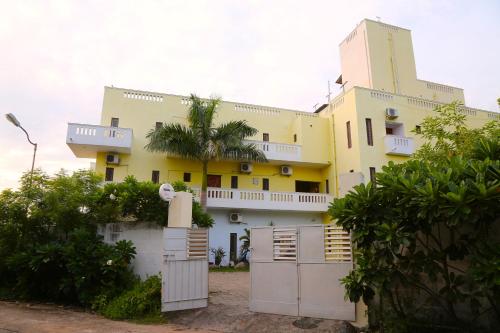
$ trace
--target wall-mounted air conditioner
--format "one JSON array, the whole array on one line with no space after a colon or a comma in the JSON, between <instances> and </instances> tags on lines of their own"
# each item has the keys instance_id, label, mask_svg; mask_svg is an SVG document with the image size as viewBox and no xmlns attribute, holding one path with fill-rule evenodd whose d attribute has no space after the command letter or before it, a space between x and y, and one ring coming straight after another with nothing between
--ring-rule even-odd
<instances>
[{"instance_id":1,"label":"wall-mounted air conditioner","mask_svg":"<svg viewBox=\"0 0 500 333\"><path fill-rule=\"evenodd\" d=\"M238 213L234 212L229 214L229 222L232 223L242 223L243 221L243 217L241 213Z\"/></svg>"},{"instance_id":2,"label":"wall-mounted air conditioner","mask_svg":"<svg viewBox=\"0 0 500 333\"><path fill-rule=\"evenodd\" d=\"M396 109L392 108L386 108L386 117L389 119L394 119L398 117L399 115L398 111Z\"/></svg>"},{"instance_id":3,"label":"wall-mounted air conditioner","mask_svg":"<svg viewBox=\"0 0 500 333\"><path fill-rule=\"evenodd\" d=\"M241 163L240 166L240 172L243 173L251 173L252 171L252 164L250 163Z\"/></svg>"},{"instance_id":4,"label":"wall-mounted air conditioner","mask_svg":"<svg viewBox=\"0 0 500 333\"><path fill-rule=\"evenodd\" d=\"M293 174L293 170L291 166L284 165L280 167L280 171L281 175L291 176Z\"/></svg>"},{"instance_id":5,"label":"wall-mounted air conditioner","mask_svg":"<svg viewBox=\"0 0 500 333\"><path fill-rule=\"evenodd\" d=\"M106 163L109 164L119 164L120 162L119 154L107 154L106 157Z\"/></svg>"}]
</instances>

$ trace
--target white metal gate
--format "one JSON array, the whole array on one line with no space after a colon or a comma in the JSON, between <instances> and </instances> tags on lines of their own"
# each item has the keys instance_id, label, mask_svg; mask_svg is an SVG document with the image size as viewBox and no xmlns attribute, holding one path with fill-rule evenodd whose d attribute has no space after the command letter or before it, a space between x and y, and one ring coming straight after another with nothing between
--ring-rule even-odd
<instances>
[{"instance_id":1,"label":"white metal gate","mask_svg":"<svg viewBox=\"0 0 500 333\"><path fill-rule=\"evenodd\" d=\"M257 227L251 229L251 241L252 253L250 262L251 266L250 311L279 314L345 320L355 320L355 304L344 300L344 289L339 280L348 274L352 267L352 255L350 237L348 233L334 225L312 225L307 226L273 227Z\"/></svg>"},{"instance_id":2,"label":"white metal gate","mask_svg":"<svg viewBox=\"0 0 500 333\"><path fill-rule=\"evenodd\" d=\"M177 227L164 228L163 234L164 254L164 258L162 270L162 312L204 307L207 307L208 291L208 229L197 229Z\"/></svg>"}]
</instances>

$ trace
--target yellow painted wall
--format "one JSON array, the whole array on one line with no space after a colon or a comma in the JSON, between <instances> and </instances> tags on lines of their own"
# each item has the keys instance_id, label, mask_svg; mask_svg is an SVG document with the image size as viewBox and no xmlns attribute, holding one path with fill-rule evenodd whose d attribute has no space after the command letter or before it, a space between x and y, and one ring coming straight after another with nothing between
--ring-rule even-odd
<instances>
[{"instance_id":1,"label":"yellow painted wall","mask_svg":"<svg viewBox=\"0 0 500 333\"><path fill-rule=\"evenodd\" d=\"M284 163L293 167L293 176L280 176L280 164L254 164L252 173L248 175L239 173L239 162L219 162L209 164L209 173L222 175L222 187L230 188L230 175L239 175L239 189L262 189L262 178L270 178L270 191L295 191L295 180L313 181L322 183L320 190L325 191L321 170L330 164L330 143L327 139L328 121L316 115L297 111L226 102L221 102L215 121L216 125L232 120L245 120L260 131L250 139L262 141L262 133L268 133L270 142L302 145L302 163ZM125 89L106 87L104 97L101 125L109 126L113 117L119 118L119 127L133 128L133 143L131 155L120 154L121 162L119 166L107 165L105 159L106 153L97 154L96 170L104 175L106 166L115 168L114 181L121 181L128 175L133 175L140 180L151 180L152 170L160 170L160 181L169 181L182 180L184 172L192 172L192 182L188 185L201 186L201 165L194 161L167 158L167 154L150 153L143 148L147 143L146 134L154 127L156 122L179 123L187 124L188 105L186 97L180 96L137 91ZM135 96L141 96L141 99L127 98L129 92ZM259 180L257 186L253 181L254 177ZM298 135L295 143L294 134Z\"/></svg>"},{"instance_id":2,"label":"yellow painted wall","mask_svg":"<svg viewBox=\"0 0 500 333\"><path fill-rule=\"evenodd\" d=\"M322 194L327 191L325 181L329 181L329 194L338 195L339 175L352 172L362 172L366 182L369 178L369 167L375 167L378 172L389 161L403 162L409 158L385 154L385 110L389 107L397 109L400 115L396 121L404 124L404 136L415 137L411 132L426 116L432 115L437 102L447 103L455 100L464 101L462 89L417 79L410 31L406 29L364 19L340 45L343 81L345 91L331 101L330 105L317 114L277 108L224 101L219 106L215 125L232 120L245 120L260 131L251 140L263 141L263 133L268 133L270 142L301 145L303 159L298 163L287 163L295 169L292 177L279 175L279 163L254 164L252 174L248 175L239 173L239 162L216 162L209 164L209 173L222 175L222 187L229 188L231 175L238 175L240 189L262 190L262 178L270 178L270 191L295 191L295 180L319 182ZM101 124L109 127L112 117L119 117L119 127L133 128L133 143L131 155L121 154L121 164L115 167L115 181L121 181L128 175L134 175L140 180L150 180L152 170L160 170L160 182L182 180L184 172L190 172L192 179L190 186L201 186L201 166L198 162L169 158L164 154L153 154L145 150L147 132L154 127L156 122L179 123L187 124L188 98L183 96L156 93L110 87L105 87ZM475 109L465 108L469 125L474 127L481 126L487 121L499 118L497 114ZM365 118L372 118L374 146L367 146ZM98 153L95 170L104 174L106 166L104 153ZM347 147L346 124L349 120L351 127L352 148ZM416 149L423 142L416 136Z\"/></svg>"},{"instance_id":3,"label":"yellow painted wall","mask_svg":"<svg viewBox=\"0 0 500 333\"><path fill-rule=\"evenodd\" d=\"M343 81L347 90L355 86L363 87L398 94L418 97L444 103L448 103L457 100L465 103L463 89L442 84L417 79L416 67L410 30L376 21L364 19L340 45L341 62Z\"/></svg>"}]
</instances>

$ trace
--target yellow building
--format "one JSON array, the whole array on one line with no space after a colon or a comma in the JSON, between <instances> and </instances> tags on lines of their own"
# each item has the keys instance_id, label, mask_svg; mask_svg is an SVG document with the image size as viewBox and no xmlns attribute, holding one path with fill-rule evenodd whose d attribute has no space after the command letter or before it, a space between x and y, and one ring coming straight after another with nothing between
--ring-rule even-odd
<instances>
[{"instance_id":1,"label":"yellow building","mask_svg":"<svg viewBox=\"0 0 500 333\"><path fill-rule=\"evenodd\" d=\"M365 19L340 43L341 74L336 83L343 85L343 92L321 107L314 113L263 106L223 101L218 110L216 122L221 123L230 120L245 120L259 131L251 140L264 151L269 160L267 164L250 164L228 161L209 164L208 208L217 223L210 233L210 247L222 246L232 258L238 248L238 239L245 227L270 224L296 224L319 223L328 219L325 213L332 198L344 195L353 185L370 180L379 169L389 161L405 161L422 142L411 134L411 130L417 130L424 117L432 115L435 106L457 100L465 103L463 89L417 79L410 30ZM147 132L160 123L187 123L188 97L161 93L111 87L105 87L100 125L68 124L67 143L76 157L96 158L96 171L104 175L107 181L121 181L128 175L133 175L140 180L150 180L161 183L182 180L195 189L201 186L201 164L167 155L150 153L145 150ZM470 126L480 126L490 120L498 119L498 113L463 107Z\"/></svg>"}]
</instances>

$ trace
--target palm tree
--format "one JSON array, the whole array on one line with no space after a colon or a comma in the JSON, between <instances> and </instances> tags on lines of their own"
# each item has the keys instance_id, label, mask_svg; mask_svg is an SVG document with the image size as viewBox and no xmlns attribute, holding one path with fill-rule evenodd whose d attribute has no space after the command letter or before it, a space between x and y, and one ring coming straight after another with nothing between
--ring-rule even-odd
<instances>
[{"instance_id":1,"label":"palm tree","mask_svg":"<svg viewBox=\"0 0 500 333\"><path fill-rule=\"evenodd\" d=\"M248 228L244 228L244 230L245 234L239 237L239 240L243 242L242 243L240 247L240 260L243 261L247 261L247 255L250 249L250 231Z\"/></svg>"},{"instance_id":2,"label":"palm tree","mask_svg":"<svg viewBox=\"0 0 500 333\"><path fill-rule=\"evenodd\" d=\"M207 179L208 163L212 161L229 160L244 161L267 162L264 153L253 144L242 142L245 138L255 135L258 130L247 125L245 121L229 121L214 128L214 120L220 99L214 98L204 101L192 93L190 99L190 106L188 118L189 126L177 123L165 124L157 128L150 130L146 137L149 141L145 147L148 151L170 153L186 159L198 160L202 165L202 181L200 202L203 209L206 213L207 189Z\"/></svg>"}]
</instances>

